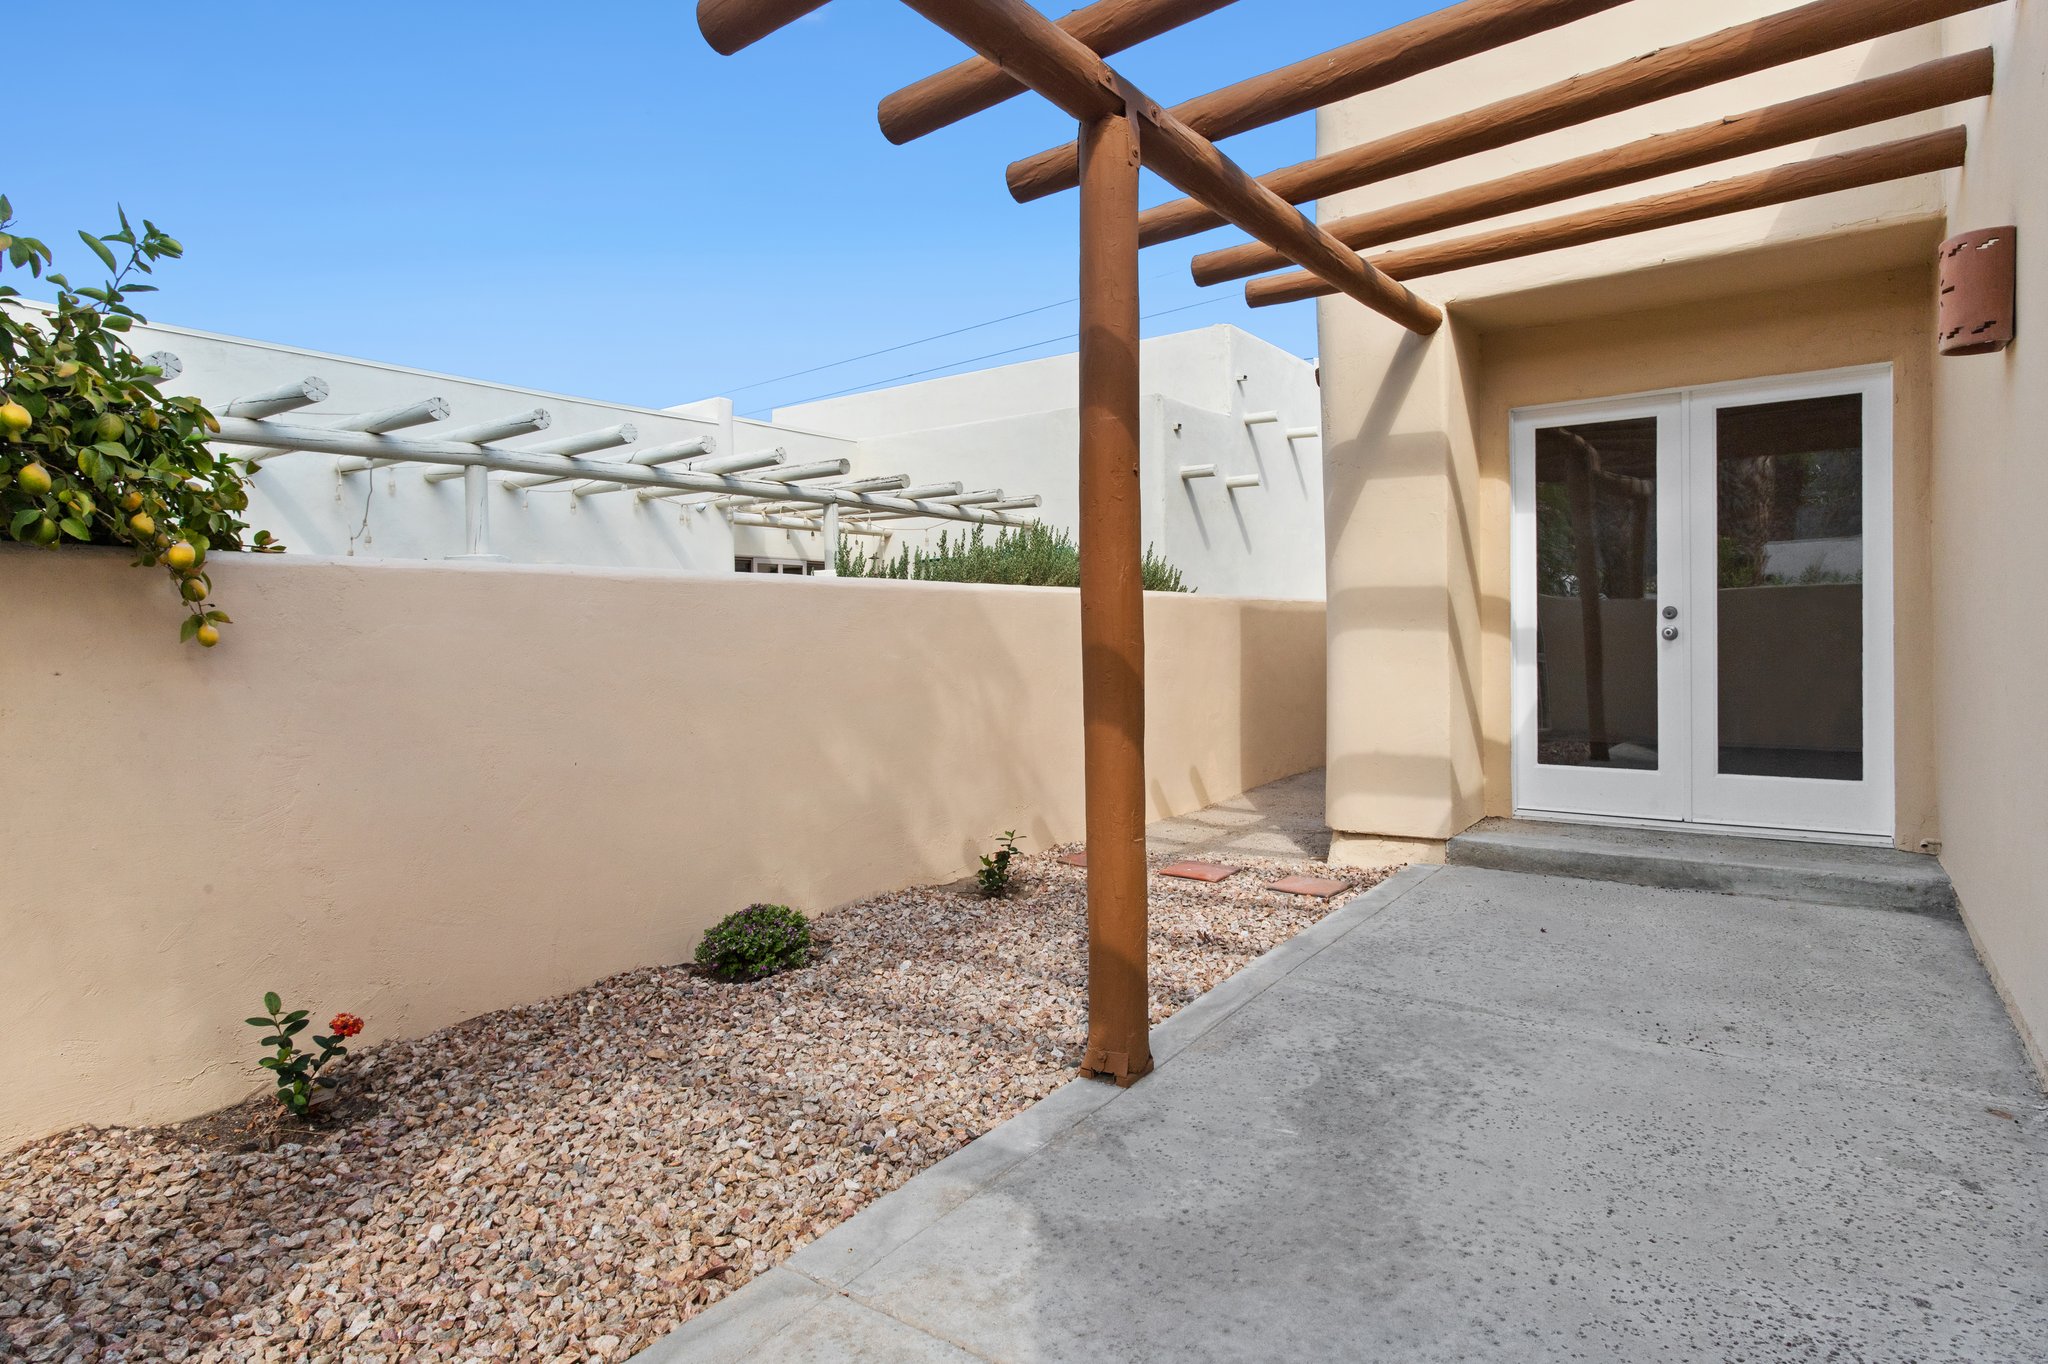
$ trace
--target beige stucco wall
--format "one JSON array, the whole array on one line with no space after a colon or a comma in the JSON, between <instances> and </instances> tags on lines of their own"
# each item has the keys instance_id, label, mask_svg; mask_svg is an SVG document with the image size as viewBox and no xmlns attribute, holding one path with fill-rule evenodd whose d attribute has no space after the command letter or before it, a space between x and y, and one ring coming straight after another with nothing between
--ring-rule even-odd
<instances>
[{"instance_id":1,"label":"beige stucco wall","mask_svg":"<svg viewBox=\"0 0 2048 1364\"><path fill-rule=\"evenodd\" d=\"M1478 414L1481 483L1482 723L1485 756L1485 812L1510 814L1508 587L1508 429L1511 410L1521 407L1659 389L1884 363L1893 366L1896 844L1909 849L1939 838L1934 785L1928 488L1934 288L1931 267L1923 262L1894 271L1599 318L1483 333L1474 344L1481 361L1474 401Z\"/></svg>"},{"instance_id":2,"label":"beige stucco wall","mask_svg":"<svg viewBox=\"0 0 2048 1364\"><path fill-rule=\"evenodd\" d=\"M1966 170L1950 179L1954 230L2018 225L2018 339L2004 353L1939 361L1934 372L1935 469L1932 504L1935 736L1946 865L1983 955L2031 1044L2037 1065L2048 1076L2048 728L2042 704L2048 690L2048 405L2048 174L2044 174L2043 140L2048 128L2048 4L2024 0L1948 24L1951 46L1993 43L2000 57L1996 95L1969 117L1974 147Z\"/></svg>"},{"instance_id":3,"label":"beige stucco wall","mask_svg":"<svg viewBox=\"0 0 2048 1364\"><path fill-rule=\"evenodd\" d=\"M1508 418L1517 407L1876 363L1894 366L1897 840L1908 848L1939 836L1935 817L1928 523L1933 276L1924 261L1882 272L1620 313L1588 311L1571 290L1555 290L1544 303L1568 320L1485 329L1453 307L1450 325L1432 339L1391 334L1354 306L1324 312L1330 635L1329 818L1339 830L1396 838L1445 839L1484 815L1511 813ZM1923 231L1898 243L1915 256L1932 243Z\"/></svg>"},{"instance_id":4,"label":"beige stucco wall","mask_svg":"<svg viewBox=\"0 0 2048 1364\"><path fill-rule=\"evenodd\" d=\"M215 561L216 594L237 622L212 653L175 643L176 605L162 580L102 551L0 551L0 746L9 776L7 856L0 891L0 1145L73 1123L131 1123L188 1116L259 1089L244 1017L267 988L318 1011L348 1008L370 1019L372 1039L417 1033L644 964L685 959L705 925L754 899L818 911L873 892L964 875L999 830L1017 827L1034 847L1081 836L1077 597L1040 589L229 557ZM1319 604L1156 596L1147 601L1151 813L1180 813L1322 761L1323 613Z\"/></svg>"},{"instance_id":5,"label":"beige stucco wall","mask_svg":"<svg viewBox=\"0 0 2048 1364\"><path fill-rule=\"evenodd\" d=\"M1509 809L1506 424L1513 406L1890 360L1895 365L1898 844L1940 847L1986 962L2048 1074L2048 852L2048 730L2037 714L2048 657L2039 604L2048 588L2048 372L2031 331L2048 315L2048 177L2040 172L2041 131L2048 126L2048 7L2018 0L1853 49L1815 58L1323 201L1324 217L1365 210L1989 44L1997 52L1997 89L1987 100L1517 215L1530 219L1952 124L1971 130L1966 169L1417 281L1420 292L1451 305L1442 334L1418 340L1342 298L1321 303L1328 502L1331 821L1339 828L1392 838L1441 839L1483 813ZM1708 9L1671 0L1644 0L1333 108L1319 119L1319 149L1326 152L1781 7L1777 0L1745 0ZM1932 247L1948 232L2007 223L2020 225L2019 341L2002 355L1939 361L1932 351Z\"/></svg>"},{"instance_id":6,"label":"beige stucco wall","mask_svg":"<svg viewBox=\"0 0 2048 1364\"><path fill-rule=\"evenodd\" d=\"M1395 838L1444 839L1485 814L1509 810L1506 426L1510 407L1893 360L1897 382L1900 842L1934 838L1927 587L1929 257L1942 232L1942 180L1923 177L1423 279L1418 291L1447 305L1448 323L1434 338L1415 338L1345 298L1323 299L1319 316L1324 389L1331 702L1328 811L1336 828ZM1643 0L1331 107L1318 118L1318 149L1327 153L1783 8L1776 0L1739 0L1707 10L1675 0ZM1379 207L1893 71L1958 49L1937 26L1923 26L1332 197L1318 205L1323 218ZM1487 221L1488 229L1929 130L1956 116L1926 114Z\"/></svg>"}]
</instances>

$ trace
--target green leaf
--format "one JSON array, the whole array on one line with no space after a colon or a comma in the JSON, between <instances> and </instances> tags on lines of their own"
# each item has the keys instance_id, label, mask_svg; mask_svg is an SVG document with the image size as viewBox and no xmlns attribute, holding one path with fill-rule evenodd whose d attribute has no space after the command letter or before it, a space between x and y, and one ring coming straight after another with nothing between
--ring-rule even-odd
<instances>
[{"instance_id":1,"label":"green leaf","mask_svg":"<svg viewBox=\"0 0 2048 1364\"><path fill-rule=\"evenodd\" d=\"M274 1015L281 1009L281 998L276 992L267 992L263 998L264 1006L268 1012Z\"/></svg>"},{"instance_id":2,"label":"green leaf","mask_svg":"<svg viewBox=\"0 0 2048 1364\"><path fill-rule=\"evenodd\" d=\"M272 1021L266 1017L250 1017L244 1020L250 1025L258 1027L268 1027Z\"/></svg>"},{"instance_id":3,"label":"green leaf","mask_svg":"<svg viewBox=\"0 0 2048 1364\"><path fill-rule=\"evenodd\" d=\"M41 510L39 506L30 506L19 511L15 514L10 523L10 533L18 534L41 515Z\"/></svg>"},{"instance_id":4,"label":"green leaf","mask_svg":"<svg viewBox=\"0 0 2048 1364\"><path fill-rule=\"evenodd\" d=\"M291 1022L308 1018L311 1011L302 1009L293 1011L285 1015L284 1021Z\"/></svg>"},{"instance_id":5,"label":"green leaf","mask_svg":"<svg viewBox=\"0 0 2048 1364\"><path fill-rule=\"evenodd\" d=\"M295 1035L304 1029L308 1025L306 1020L301 1019L297 1021L287 1024L284 1029L285 1035L290 1036Z\"/></svg>"},{"instance_id":6,"label":"green leaf","mask_svg":"<svg viewBox=\"0 0 2048 1364\"><path fill-rule=\"evenodd\" d=\"M59 525L62 532L81 542L88 541L90 537L90 530L84 522L75 517L66 517L60 520Z\"/></svg>"},{"instance_id":7,"label":"green leaf","mask_svg":"<svg viewBox=\"0 0 2048 1364\"><path fill-rule=\"evenodd\" d=\"M78 236L99 258L108 270L118 273L119 267L112 253L99 239L80 229Z\"/></svg>"},{"instance_id":8,"label":"green leaf","mask_svg":"<svg viewBox=\"0 0 2048 1364\"><path fill-rule=\"evenodd\" d=\"M193 639L203 622L199 616L188 615L180 626L179 637L180 643L188 643ZM271 1019L262 1019L251 1018L248 1022L262 1026L270 1026Z\"/></svg>"}]
</instances>

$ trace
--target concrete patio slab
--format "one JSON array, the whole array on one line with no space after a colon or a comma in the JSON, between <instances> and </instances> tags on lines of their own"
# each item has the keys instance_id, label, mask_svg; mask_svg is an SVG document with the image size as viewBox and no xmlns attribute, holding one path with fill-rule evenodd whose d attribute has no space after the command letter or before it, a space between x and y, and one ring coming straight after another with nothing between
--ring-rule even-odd
<instances>
[{"instance_id":1,"label":"concrete patio slab","mask_svg":"<svg viewBox=\"0 0 2048 1364\"><path fill-rule=\"evenodd\" d=\"M1324 1360L2039 1360L2048 1352L2048 1110L1957 920L1449 867L1407 870L1254 964L1162 1027L1159 1069L1131 1090L1079 1082L900 1189L661 1343L646 1359Z\"/></svg>"}]
</instances>

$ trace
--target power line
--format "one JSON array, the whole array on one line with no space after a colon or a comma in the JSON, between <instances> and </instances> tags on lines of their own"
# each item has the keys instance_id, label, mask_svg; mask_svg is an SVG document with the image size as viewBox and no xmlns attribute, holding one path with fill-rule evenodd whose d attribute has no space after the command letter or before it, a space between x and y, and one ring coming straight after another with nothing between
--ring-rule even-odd
<instances>
[{"instance_id":1,"label":"power line","mask_svg":"<svg viewBox=\"0 0 2048 1364\"><path fill-rule=\"evenodd\" d=\"M1080 302L1076 296L960 327L914 340L741 386L716 390L724 397L797 377L801 377L974 331ZM1149 277L1152 282L1177 272L1179 267L1170 267Z\"/></svg>"},{"instance_id":2,"label":"power line","mask_svg":"<svg viewBox=\"0 0 2048 1364\"><path fill-rule=\"evenodd\" d=\"M898 383L962 366L1009 355L1047 345L1078 339L1080 333L1074 332L981 355L945 363L925 369L857 385L841 390L813 395L805 398L743 413L749 417L772 411L775 407L792 406L843 396ZM1143 321L1235 300L1236 295L1226 295L1141 315Z\"/></svg>"},{"instance_id":3,"label":"power line","mask_svg":"<svg viewBox=\"0 0 2048 1364\"><path fill-rule=\"evenodd\" d=\"M722 391L725 396L838 367L955 336L1078 302L1078 298L1070 298L1007 315L821 365Z\"/></svg>"}]
</instances>

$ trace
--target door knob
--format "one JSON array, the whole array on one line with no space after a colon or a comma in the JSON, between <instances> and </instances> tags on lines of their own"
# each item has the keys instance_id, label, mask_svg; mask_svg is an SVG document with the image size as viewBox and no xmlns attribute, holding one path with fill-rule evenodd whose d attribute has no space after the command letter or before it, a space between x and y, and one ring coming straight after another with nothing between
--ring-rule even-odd
<instances>
[{"instance_id":1,"label":"door knob","mask_svg":"<svg viewBox=\"0 0 2048 1364\"><path fill-rule=\"evenodd\" d=\"M1662 629L1661 633L1663 640L1670 641L1676 640L1679 636L1679 631L1677 627L1673 626L1667 626Z\"/></svg>"},{"instance_id":2,"label":"door knob","mask_svg":"<svg viewBox=\"0 0 2048 1364\"><path fill-rule=\"evenodd\" d=\"M1674 619L1679 615L1678 608L1674 605L1667 605L1662 608L1661 615L1668 620Z\"/></svg>"}]
</instances>

